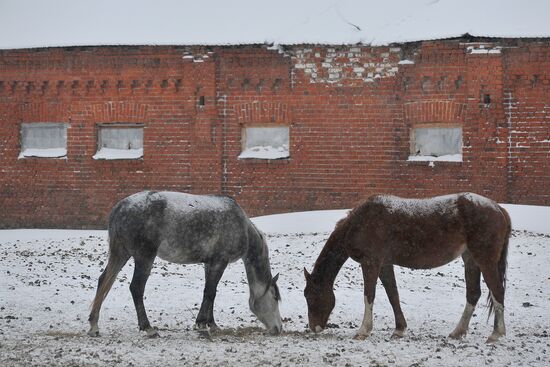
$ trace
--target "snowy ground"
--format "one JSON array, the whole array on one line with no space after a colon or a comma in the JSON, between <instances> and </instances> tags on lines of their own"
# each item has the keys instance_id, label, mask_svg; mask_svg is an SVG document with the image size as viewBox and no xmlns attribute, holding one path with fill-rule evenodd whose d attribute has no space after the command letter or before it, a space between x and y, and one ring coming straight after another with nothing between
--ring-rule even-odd
<instances>
[{"instance_id":1,"label":"snowy ground","mask_svg":"<svg viewBox=\"0 0 550 367\"><path fill-rule=\"evenodd\" d=\"M383 290L379 287L374 307L375 323L373 335L365 341L351 340L363 316L362 280L358 265L351 260L346 263L336 281L336 307L329 321L333 327L316 336L306 330L307 312L303 294L303 267L311 268L335 221L343 212L329 211L325 221L319 220L321 232L298 233L281 230L280 222L267 218L258 218L256 222L267 233L273 271L281 273L279 283L283 299L281 306L285 332L275 338L266 334L248 309L248 289L242 261L230 264L220 283L215 306L215 316L223 331L207 339L191 329L202 297L203 270L201 265L174 265L158 259L147 286L145 303L152 324L158 327L162 338L148 339L138 331L136 316L128 287L133 267L131 260L124 268L104 304L100 320L100 338L91 338L86 335L89 306L94 295L97 279L106 262L107 251L106 232L97 231L13 230L0 231L0 366L61 365L66 366L125 365L155 365L174 366L191 365L226 366L277 365L466 366L481 365L504 366L550 366L550 274L547 267L550 262L550 235L515 230L510 245L506 307L507 336L496 345L486 345L485 340L492 328L485 307L479 307L472 320L471 331L463 341L457 341L446 338L460 317L465 301L462 263L458 261L433 270L423 271L397 268L396 274L404 311L410 328L402 340L390 340L394 324L391 308ZM295 224L298 218L290 216Z\"/></svg>"}]
</instances>

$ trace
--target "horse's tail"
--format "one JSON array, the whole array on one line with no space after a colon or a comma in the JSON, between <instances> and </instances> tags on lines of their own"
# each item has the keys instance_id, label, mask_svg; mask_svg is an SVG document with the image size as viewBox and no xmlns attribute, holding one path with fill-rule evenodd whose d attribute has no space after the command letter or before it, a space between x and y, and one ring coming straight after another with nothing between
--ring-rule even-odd
<instances>
[{"instance_id":1,"label":"horse's tail","mask_svg":"<svg viewBox=\"0 0 550 367\"><path fill-rule=\"evenodd\" d=\"M503 288L503 292L505 292L506 286L507 257L508 255L509 240L511 233L512 228L511 223L511 219L508 212L503 208L499 206L500 210L502 213L505 219L507 227L506 229L506 233L497 268ZM494 309L494 302L490 292L488 298L489 312L488 317L490 317Z\"/></svg>"},{"instance_id":2,"label":"horse's tail","mask_svg":"<svg viewBox=\"0 0 550 367\"><path fill-rule=\"evenodd\" d=\"M126 263L130 256L124 248L118 244L118 237L115 230L109 224L109 255L106 267L99 279L96 294L91 306L91 311L89 321L93 322L97 322L101 306L103 302L115 281L118 274Z\"/></svg>"}]
</instances>

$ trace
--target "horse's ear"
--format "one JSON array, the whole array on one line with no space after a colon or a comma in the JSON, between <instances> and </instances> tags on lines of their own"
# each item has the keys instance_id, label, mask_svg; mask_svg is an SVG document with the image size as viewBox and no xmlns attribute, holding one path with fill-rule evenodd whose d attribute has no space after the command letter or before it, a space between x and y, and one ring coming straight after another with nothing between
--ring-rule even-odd
<instances>
[{"instance_id":1,"label":"horse's ear","mask_svg":"<svg viewBox=\"0 0 550 367\"><path fill-rule=\"evenodd\" d=\"M311 276L311 275L304 266L304 275L307 281L309 281Z\"/></svg>"},{"instance_id":2,"label":"horse's ear","mask_svg":"<svg viewBox=\"0 0 550 367\"><path fill-rule=\"evenodd\" d=\"M277 281L279 277L279 273L278 273L272 278L272 282L274 285Z\"/></svg>"}]
</instances>

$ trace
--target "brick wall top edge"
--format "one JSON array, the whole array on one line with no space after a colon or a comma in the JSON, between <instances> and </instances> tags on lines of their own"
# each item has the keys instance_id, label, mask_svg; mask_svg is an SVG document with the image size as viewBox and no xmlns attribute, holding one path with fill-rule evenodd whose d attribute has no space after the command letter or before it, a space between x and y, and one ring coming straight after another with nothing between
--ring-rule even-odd
<instances>
[{"instance_id":1,"label":"brick wall top edge","mask_svg":"<svg viewBox=\"0 0 550 367\"><path fill-rule=\"evenodd\" d=\"M160 50L173 51L179 51L192 49L196 50L201 49L221 50L238 49L247 49L268 48L273 46L270 44L243 44L232 45L217 45L213 44L195 45L99 45L61 46L10 49L0 49L0 55L4 54L21 53L37 53L54 50L84 52L104 49L109 50L116 49L125 51L123 52L134 51L142 52L149 50L156 53ZM280 46L284 48L289 48L309 46L324 47L348 47L352 46L382 48L386 47L415 45L426 44L445 44L467 42L490 42L508 46L519 46L536 43L541 43L550 45L550 37L510 38L476 37L467 35L460 37L444 39L415 41L398 43L391 43L387 45L378 45L372 46L368 44L313 44L309 43L281 44Z\"/></svg>"}]
</instances>

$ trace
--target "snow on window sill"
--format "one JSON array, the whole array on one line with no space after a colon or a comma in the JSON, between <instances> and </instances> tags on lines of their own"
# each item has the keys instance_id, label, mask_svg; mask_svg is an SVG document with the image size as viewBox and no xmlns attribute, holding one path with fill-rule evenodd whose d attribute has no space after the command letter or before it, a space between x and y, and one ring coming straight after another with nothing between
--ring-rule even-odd
<instances>
[{"instance_id":1,"label":"snow on window sill","mask_svg":"<svg viewBox=\"0 0 550 367\"><path fill-rule=\"evenodd\" d=\"M252 158L259 159L265 159L269 160L289 158L290 156L289 152L288 147L284 146L276 148L271 146L254 146L256 147L251 147L241 152L237 159L248 159Z\"/></svg>"},{"instance_id":2,"label":"snow on window sill","mask_svg":"<svg viewBox=\"0 0 550 367\"><path fill-rule=\"evenodd\" d=\"M20 159L25 158L39 157L40 158L65 158L67 155L67 148L46 148L42 149L36 148L29 148L31 149L26 149L21 152L18 158Z\"/></svg>"},{"instance_id":3,"label":"snow on window sill","mask_svg":"<svg viewBox=\"0 0 550 367\"><path fill-rule=\"evenodd\" d=\"M139 149L120 149L106 148L102 148L96 152L96 153L92 158L96 160L109 160L132 159L139 159L143 158L143 148Z\"/></svg>"},{"instance_id":4,"label":"snow on window sill","mask_svg":"<svg viewBox=\"0 0 550 367\"><path fill-rule=\"evenodd\" d=\"M409 156L407 160L408 161L422 161L431 162L431 164L434 162L462 162L462 154L451 154L453 155L433 156Z\"/></svg>"}]
</instances>

